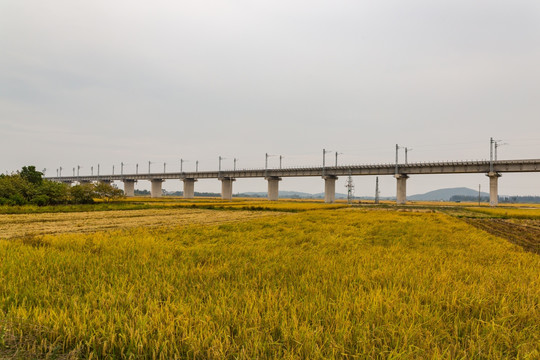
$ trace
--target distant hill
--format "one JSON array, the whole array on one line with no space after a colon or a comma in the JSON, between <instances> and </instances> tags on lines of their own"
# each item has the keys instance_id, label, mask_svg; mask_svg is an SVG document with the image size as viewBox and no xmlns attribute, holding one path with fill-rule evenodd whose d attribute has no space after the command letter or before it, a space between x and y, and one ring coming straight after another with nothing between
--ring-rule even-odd
<instances>
[{"instance_id":1,"label":"distant hill","mask_svg":"<svg viewBox=\"0 0 540 360\"><path fill-rule=\"evenodd\" d=\"M449 201L452 196L467 196L478 197L478 191L471 189L463 187L457 188L448 188L435 190L424 194L420 194L408 196L407 199L413 201ZM481 192L481 197L489 197L489 193Z\"/></svg>"},{"instance_id":2,"label":"distant hill","mask_svg":"<svg viewBox=\"0 0 540 360\"><path fill-rule=\"evenodd\" d=\"M347 199L347 194L337 193L335 195L336 199ZM318 199L323 199L325 195L324 193L316 193L318 194L313 194L312 197Z\"/></svg>"},{"instance_id":3,"label":"distant hill","mask_svg":"<svg viewBox=\"0 0 540 360\"><path fill-rule=\"evenodd\" d=\"M410 201L477 201L479 191L463 187L458 188L448 188L436 190L422 194L411 195L406 198ZM292 191L279 191L279 198L304 199L324 199L324 193L319 193L313 194L304 192ZM499 201L502 203L540 203L540 196L515 196L499 195ZM267 192L245 192L233 194L234 197L267 198ZM195 192L195 197L220 197L221 193L215 193ZM134 195L141 196L150 196L149 190L140 190L136 189ZM164 191L163 195L170 196L181 196L184 194L180 191L171 192L169 191ZM353 199L358 200L373 200L374 196L354 196ZM485 192L481 192L481 201L485 202L489 201L489 194ZM336 199L347 199L347 195L342 193L336 193ZM379 200L395 200L395 196L381 196Z\"/></svg>"},{"instance_id":4,"label":"distant hill","mask_svg":"<svg viewBox=\"0 0 540 360\"><path fill-rule=\"evenodd\" d=\"M279 197L286 198L312 198L313 194L303 192L289 191L279 191ZM242 192L244 193L239 193L234 195L234 196L243 197L267 197L267 192Z\"/></svg>"}]
</instances>

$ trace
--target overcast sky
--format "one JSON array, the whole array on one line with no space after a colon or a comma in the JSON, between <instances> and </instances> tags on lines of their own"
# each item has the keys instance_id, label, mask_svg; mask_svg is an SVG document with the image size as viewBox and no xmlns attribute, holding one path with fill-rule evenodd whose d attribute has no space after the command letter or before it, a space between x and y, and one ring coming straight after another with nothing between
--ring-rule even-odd
<instances>
[{"instance_id":1,"label":"overcast sky","mask_svg":"<svg viewBox=\"0 0 540 360\"><path fill-rule=\"evenodd\" d=\"M190 170L199 159L201 171L217 169L219 155L226 157L223 168L232 168L233 158L238 158L238 168L264 167L265 152L284 156L283 166L321 165L323 148L340 152L339 163L393 163L395 143L412 148L408 161L489 159L489 137L509 143L499 149L499 159L540 158L540 0L484 0L270 1L73 1L43 1L5 0L0 3L0 172L10 172L32 163L52 177L61 165L66 175L79 164L84 175L99 163L103 174L127 162L125 172L133 172L136 163L146 170L150 160L155 170L179 171L181 157L187 160L183 169ZM488 187L488 178L479 175L413 176L408 180L408 194L421 193L443 187ZM501 194L540 194L540 173L530 174L505 174L499 181ZM280 189L319 192L324 189L321 178L284 179ZM237 180L234 191L266 191L265 180ZM374 177L355 178L357 196L374 193ZM388 177L381 179L382 195L395 195L395 179ZM197 182L197 191L220 191L218 180ZM181 190L180 181L166 181L166 190ZM337 192L345 192L345 178L339 179ZM278 166L278 157L272 157L270 166ZM138 182L137 188L150 188L146 182Z\"/></svg>"}]
</instances>

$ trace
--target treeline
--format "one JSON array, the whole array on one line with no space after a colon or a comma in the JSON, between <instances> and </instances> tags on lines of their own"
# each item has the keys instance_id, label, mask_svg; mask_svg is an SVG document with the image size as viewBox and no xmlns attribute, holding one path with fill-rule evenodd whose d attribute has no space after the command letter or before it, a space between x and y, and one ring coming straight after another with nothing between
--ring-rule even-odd
<instances>
[{"instance_id":1,"label":"treeline","mask_svg":"<svg viewBox=\"0 0 540 360\"><path fill-rule=\"evenodd\" d=\"M499 202L502 203L540 203L540 196L499 196ZM478 202L478 196L473 196L455 195L450 198L450 201L457 202ZM480 197L480 202L489 202L489 197L484 196Z\"/></svg>"},{"instance_id":2,"label":"treeline","mask_svg":"<svg viewBox=\"0 0 540 360\"><path fill-rule=\"evenodd\" d=\"M503 197L499 197L499 202L504 203L540 203L540 196L507 196Z\"/></svg>"},{"instance_id":3,"label":"treeline","mask_svg":"<svg viewBox=\"0 0 540 360\"><path fill-rule=\"evenodd\" d=\"M31 204L41 206L64 204L86 204L93 203L96 198L104 199L108 201L123 197L123 191L105 183L94 184L90 183L71 186L67 184L50 181L43 178L43 173L36 171L35 166L24 166L21 171L10 175L0 174L0 205L22 205Z\"/></svg>"},{"instance_id":4,"label":"treeline","mask_svg":"<svg viewBox=\"0 0 540 360\"><path fill-rule=\"evenodd\" d=\"M220 197L221 195L220 193L202 192L194 192L194 196L199 197ZM137 196L150 196L151 192L147 190L141 190L135 189L134 191L134 195ZM183 191L177 191L173 192L164 192L163 195L166 196L183 196ZM232 196L236 196L238 195L234 195Z\"/></svg>"},{"instance_id":5,"label":"treeline","mask_svg":"<svg viewBox=\"0 0 540 360\"><path fill-rule=\"evenodd\" d=\"M452 202L478 202L479 200L478 196L457 195L452 195L449 200ZM489 202L489 197L483 196L480 197L480 202Z\"/></svg>"}]
</instances>

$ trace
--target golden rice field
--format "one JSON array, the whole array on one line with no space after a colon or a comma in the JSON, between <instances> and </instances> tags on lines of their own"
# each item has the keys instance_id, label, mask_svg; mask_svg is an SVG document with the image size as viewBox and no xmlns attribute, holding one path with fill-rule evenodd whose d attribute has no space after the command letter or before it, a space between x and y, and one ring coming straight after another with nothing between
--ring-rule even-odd
<instances>
[{"instance_id":1,"label":"golden rice field","mask_svg":"<svg viewBox=\"0 0 540 360\"><path fill-rule=\"evenodd\" d=\"M86 225L83 219L91 213L48 214L62 229L55 233L0 239L0 358L178 359L540 359L540 257L449 215L430 212L401 212L363 208L343 209L324 208L291 213L193 209L149 209L147 216L156 218L150 224L133 210L123 212L107 211ZM118 220L118 224L94 227L94 222ZM5 217L0 224L2 232L11 224ZM24 226L34 226L30 218Z\"/></svg>"},{"instance_id":2,"label":"golden rice field","mask_svg":"<svg viewBox=\"0 0 540 360\"><path fill-rule=\"evenodd\" d=\"M540 219L540 208L536 207L530 208L518 208L498 207L494 208L482 207L470 207L472 208L467 208L467 210L483 214L486 214L491 216L512 218L523 219Z\"/></svg>"}]
</instances>

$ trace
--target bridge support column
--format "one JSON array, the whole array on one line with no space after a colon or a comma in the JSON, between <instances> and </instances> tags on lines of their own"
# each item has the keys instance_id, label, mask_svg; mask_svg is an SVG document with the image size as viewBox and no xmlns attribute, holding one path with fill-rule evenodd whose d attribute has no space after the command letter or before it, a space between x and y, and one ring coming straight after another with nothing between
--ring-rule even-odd
<instances>
[{"instance_id":1,"label":"bridge support column","mask_svg":"<svg viewBox=\"0 0 540 360\"><path fill-rule=\"evenodd\" d=\"M165 181L162 179L152 179L151 182L151 197L154 198L158 198L162 196L162 183Z\"/></svg>"},{"instance_id":2,"label":"bridge support column","mask_svg":"<svg viewBox=\"0 0 540 360\"><path fill-rule=\"evenodd\" d=\"M396 174L395 177L397 181L396 203L398 205L402 205L406 204L406 182L409 177L408 175L404 174Z\"/></svg>"},{"instance_id":3,"label":"bridge support column","mask_svg":"<svg viewBox=\"0 0 540 360\"><path fill-rule=\"evenodd\" d=\"M134 187L135 181L136 180L130 179L125 179L124 181L123 179L124 185L124 193L126 197L134 197L135 195L134 191L135 189L135 185Z\"/></svg>"},{"instance_id":4,"label":"bridge support column","mask_svg":"<svg viewBox=\"0 0 540 360\"><path fill-rule=\"evenodd\" d=\"M501 175L499 173L495 172L490 172L486 175L489 177L490 184L489 189L490 187L490 206L494 207L499 205L498 204L498 179Z\"/></svg>"},{"instance_id":5,"label":"bridge support column","mask_svg":"<svg viewBox=\"0 0 540 360\"><path fill-rule=\"evenodd\" d=\"M333 175L330 175L322 177L325 181L325 203L334 203L335 201L335 184L338 177Z\"/></svg>"},{"instance_id":6,"label":"bridge support column","mask_svg":"<svg viewBox=\"0 0 540 360\"><path fill-rule=\"evenodd\" d=\"M271 201L277 201L279 197L279 183L282 179L281 178L272 176L273 177L265 177L268 182L268 200Z\"/></svg>"},{"instance_id":7,"label":"bridge support column","mask_svg":"<svg viewBox=\"0 0 540 360\"><path fill-rule=\"evenodd\" d=\"M220 179L222 183L221 192L221 198L224 200L232 200L233 188L233 183L236 179L232 178L225 177Z\"/></svg>"},{"instance_id":8,"label":"bridge support column","mask_svg":"<svg viewBox=\"0 0 540 360\"><path fill-rule=\"evenodd\" d=\"M197 180L193 178L184 178L183 181L183 186L184 184L183 191L183 197L187 199L191 199L194 198L194 185Z\"/></svg>"}]
</instances>

